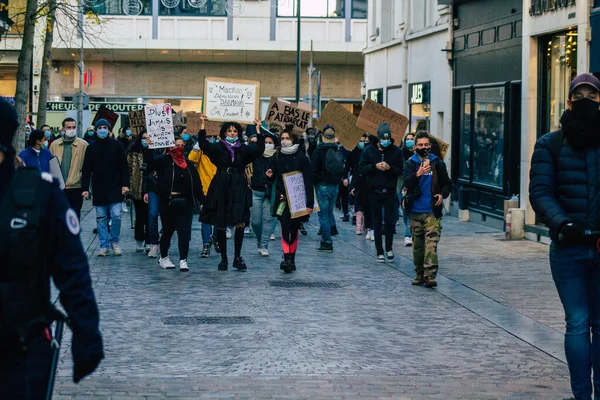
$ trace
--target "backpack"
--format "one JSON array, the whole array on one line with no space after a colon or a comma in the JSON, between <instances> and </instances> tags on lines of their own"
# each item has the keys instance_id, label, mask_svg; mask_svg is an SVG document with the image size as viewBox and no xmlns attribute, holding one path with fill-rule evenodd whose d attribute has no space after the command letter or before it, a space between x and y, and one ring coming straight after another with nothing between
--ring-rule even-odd
<instances>
[{"instance_id":1,"label":"backpack","mask_svg":"<svg viewBox=\"0 0 600 400\"><path fill-rule=\"evenodd\" d=\"M342 153L337 149L329 149L326 154L324 166L326 174L330 181L337 182L341 181L344 175L344 157Z\"/></svg>"}]
</instances>

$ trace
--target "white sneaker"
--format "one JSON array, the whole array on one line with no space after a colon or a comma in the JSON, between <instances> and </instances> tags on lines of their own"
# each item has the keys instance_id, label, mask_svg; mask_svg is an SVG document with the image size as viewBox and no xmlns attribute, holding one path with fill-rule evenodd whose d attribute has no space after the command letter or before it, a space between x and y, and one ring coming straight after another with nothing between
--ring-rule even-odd
<instances>
[{"instance_id":1,"label":"white sneaker","mask_svg":"<svg viewBox=\"0 0 600 400\"><path fill-rule=\"evenodd\" d=\"M226 231L226 237L227 239L231 239L232 237L232 233L230 228L227 228Z\"/></svg>"},{"instance_id":2,"label":"white sneaker","mask_svg":"<svg viewBox=\"0 0 600 400\"><path fill-rule=\"evenodd\" d=\"M109 249L107 248L101 248L98 253L97 256L100 257L105 257L109 256Z\"/></svg>"},{"instance_id":3,"label":"white sneaker","mask_svg":"<svg viewBox=\"0 0 600 400\"><path fill-rule=\"evenodd\" d=\"M372 230L368 231L370 232L370 239L371 241L375 241L374 231Z\"/></svg>"},{"instance_id":4,"label":"white sneaker","mask_svg":"<svg viewBox=\"0 0 600 400\"><path fill-rule=\"evenodd\" d=\"M188 265L187 260L180 260L179 266L180 272L188 272L189 270L189 269Z\"/></svg>"},{"instance_id":5,"label":"white sneaker","mask_svg":"<svg viewBox=\"0 0 600 400\"><path fill-rule=\"evenodd\" d=\"M158 245L150 245L150 249L148 253L148 257L153 258L159 257L158 256L159 249Z\"/></svg>"},{"instance_id":6,"label":"white sneaker","mask_svg":"<svg viewBox=\"0 0 600 400\"><path fill-rule=\"evenodd\" d=\"M167 257L159 259L159 265L164 269L174 269L175 267L175 266L171 261L168 256Z\"/></svg>"},{"instance_id":7,"label":"white sneaker","mask_svg":"<svg viewBox=\"0 0 600 400\"><path fill-rule=\"evenodd\" d=\"M113 243L112 246L113 252L115 256L121 256L122 253L120 248L119 243Z\"/></svg>"},{"instance_id":8,"label":"white sneaker","mask_svg":"<svg viewBox=\"0 0 600 400\"><path fill-rule=\"evenodd\" d=\"M273 234L271 234L270 239L272 241L276 240L275 235Z\"/></svg>"},{"instance_id":9,"label":"white sneaker","mask_svg":"<svg viewBox=\"0 0 600 400\"><path fill-rule=\"evenodd\" d=\"M371 238L371 232L372 231L368 230L366 235L365 238L366 240L370 240Z\"/></svg>"},{"instance_id":10,"label":"white sneaker","mask_svg":"<svg viewBox=\"0 0 600 400\"><path fill-rule=\"evenodd\" d=\"M248 234L251 233L251 229L249 226L244 229L244 234Z\"/></svg>"},{"instance_id":11,"label":"white sneaker","mask_svg":"<svg viewBox=\"0 0 600 400\"><path fill-rule=\"evenodd\" d=\"M267 249L263 247L259 247L261 248L258 248L258 252L261 256L266 257L270 256L269 255L269 253Z\"/></svg>"},{"instance_id":12,"label":"white sneaker","mask_svg":"<svg viewBox=\"0 0 600 400\"><path fill-rule=\"evenodd\" d=\"M145 250L144 243L143 241L136 241L136 252L143 252Z\"/></svg>"},{"instance_id":13,"label":"white sneaker","mask_svg":"<svg viewBox=\"0 0 600 400\"><path fill-rule=\"evenodd\" d=\"M122 210L124 213L128 213L129 211L129 210L127 206L126 202L123 202L122 205Z\"/></svg>"},{"instance_id":14,"label":"white sneaker","mask_svg":"<svg viewBox=\"0 0 600 400\"><path fill-rule=\"evenodd\" d=\"M404 241L404 245L407 247L413 246L412 245L413 243L412 238L413 237L405 237Z\"/></svg>"}]
</instances>

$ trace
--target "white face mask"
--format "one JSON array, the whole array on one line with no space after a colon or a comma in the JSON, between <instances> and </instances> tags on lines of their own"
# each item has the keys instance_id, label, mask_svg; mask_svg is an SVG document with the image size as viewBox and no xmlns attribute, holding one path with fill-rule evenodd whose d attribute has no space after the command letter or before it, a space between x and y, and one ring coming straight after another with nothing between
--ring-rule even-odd
<instances>
[{"instance_id":1,"label":"white face mask","mask_svg":"<svg viewBox=\"0 0 600 400\"><path fill-rule=\"evenodd\" d=\"M74 130L65 130L65 136L68 138L72 138L76 136L76 130L72 129Z\"/></svg>"},{"instance_id":2,"label":"white face mask","mask_svg":"<svg viewBox=\"0 0 600 400\"><path fill-rule=\"evenodd\" d=\"M292 141L287 139L283 139L282 141L281 139L281 146L285 148L286 147L291 147L292 145Z\"/></svg>"},{"instance_id":3,"label":"white face mask","mask_svg":"<svg viewBox=\"0 0 600 400\"><path fill-rule=\"evenodd\" d=\"M274 148L274 144L272 143L266 143L265 145L265 149L268 150L273 150Z\"/></svg>"}]
</instances>

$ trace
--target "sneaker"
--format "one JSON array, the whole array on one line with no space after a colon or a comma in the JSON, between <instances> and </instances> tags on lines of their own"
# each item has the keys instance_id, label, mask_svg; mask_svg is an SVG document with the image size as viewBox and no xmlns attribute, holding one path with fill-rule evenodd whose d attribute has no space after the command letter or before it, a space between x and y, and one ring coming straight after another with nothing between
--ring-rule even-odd
<instances>
[{"instance_id":1,"label":"sneaker","mask_svg":"<svg viewBox=\"0 0 600 400\"><path fill-rule=\"evenodd\" d=\"M109 256L109 249L107 248L101 248L98 253L97 256L100 257L105 257Z\"/></svg>"},{"instance_id":2,"label":"sneaker","mask_svg":"<svg viewBox=\"0 0 600 400\"><path fill-rule=\"evenodd\" d=\"M272 241L276 240L275 235L273 234L271 234L270 239Z\"/></svg>"},{"instance_id":3,"label":"sneaker","mask_svg":"<svg viewBox=\"0 0 600 400\"><path fill-rule=\"evenodd\" d=\"M144 243L143 241L136 241L136 252L143 252L145 250Z\"/></svg>"},{"instance_id":4,"label":"sneaker","mask_svg":"<svg viewBox=\"0 0 600 400\"><path fill-rule=\"evenodd\" d=\"M387 257L388 261L392 261L396 258L395 257L392 251L387 251Z\"/></svg>"},{"instance_id":5,"label":"sneaker","mask_svg":"<svg viewBox=\"0 0 600 400\"><path fill-rule=\"evenodd\" d=\"M210 255L210 245L204 245L203 248L203 250L201 254L201 258L208 258Z\"/></svg>"},{"instance_id":6,"label":"sneaker","mask_svg":"<svg viewBox=\"0 0 600 400\"><path fill-rule=\"evenodd\" d=\"M370 230L370 236L371 234L370 239L371 241L375 241L374 231L372 230Z\"/></svg>"},{"instance_id":7,"label":"sneaker","mask_svg":"<svg viewBox=\"0 0 600 400\"><path fill-rule=\"evenodd\" d=\"M171 261L168 256L167 257L159 259L159 265L164 269L174 269L175 267L175 266Z\"/></svg>"},{"instance_id":8,"label":"sneaker","mask_svg":"<svg viewBox=\"0 0 600 400\"><path fill-rule=\"evenodd\" d=\"M233 263L233 267L239 270L246 270L247 268L247 266L245 262L241 256L239 257L235 257Z\"/></svg>"},{"instance_id":9,"label":"sneaker","mask_svg":"<svg viewBox=\"0 0 600 400\"><path fill-rule=\"evenodd\" d=\"M333 252L333 245L332 243L320 242L320 246L319 247L315 249L315 251L320 252Z\"/></svg>"},{"instance_id":10,"label":"sneaker","mask_svg":"<svg viewBox=\"0 0 600 400\"><path fill-rule=\"evenodd\" d=\"M261 248L258 248L258 252L261 256L266 257L270 256L269 255L269 253L267 249L263 247L259 247Z\"/></svg>"},{"instance_id":11,"label":"sneaker","mask_svg":"<svg viewBox=\"0 0 600 400\"><path fill-rule=\"evenodd\" d=\"M226 231L226 237L227 239L231 239L232 237L232 233L230 228L227 228Z\"/></svg>"},{"instance_id":12,"label":"sneaker","mask_svg":"<svg viewBox=\"0 0 600 400\"><path fill-rule=\"evenodd\" d=\"M412 238L413 237L405 237L404 242L405 247L411 247L413 243Z\"/></svg>"},{"instance_id":13,"label":"sneaker","mask_svg":"<svg viewBox=\"0 0 600 400\"><path fill-rule=\"evenodd\" d=\"M423 285L425 281L424 280L424 276L422 272L416 274L416 278L414 279L413 280L411 284L416 286Z\"/></svg>"},{"instance_id":14,"label":"sneaker","mask_svg":"<svg viewBox=\"0 0 600 400\"><path fill-rule=\"evenodd\" d=\"M383 254L379 254L377 257L377 262L384 263L385 263L385 259Z\"/></svg>"},{"instance_id":15,"label":"sneaker","mask_svg":"<svg viewBox=\"0 0 600 400\"><path fill-rule=\"evenodd\" d=\"M189 270L189 269L188 265L187 260L180 260L179 266L180 272L188 272Z\"/></svg>"},{"instance_id":16,"label":"sneaker","mask_svg":"<svg viewBox=\"0 0 600 400\"><path fill-rule=\"evenodd\" d=\"M149 253L151 246L148 244L146 244L144 248L144 252L147 254Z\"/></svg>"},{"instance_id":17,"label":"sneaker","mask_svg":"<svg viewBox=\"0 0 600 400\"><path fill-rule=\"evenodd\" d=\"M367 240L371 240L372 231L370 230L368 230L365 238Z\"/></svg>"},{"instance_id":18,"label":"sneaker","mask_svg":"<svg viewBox=\"0 0 600 400\"><path fill-rule=\"evenodd\" d=\"M122 253L120 248L119 243L113 243L112 245L112 249L115 256L121 256Z\"/></svg>"},{"instance_id":19,"label":"sneaker","mask_svg":"<svg viewBox=\"0 0 600 400\"><path fill-rule=\"evenodd\" d=\"M427 276L428 277L424 277L424 286L427 288L433 288L437 286L437 283L433 277Z\"/></svg>"},{"instance_id":20,"label":"sneaker","mask_svg":"<svg viewBox=\"0 0 600 400\"><path fill-rule=\"evenodd\" d=\"M148 257L153 258L154 258L158 257L159 247L158 245L150 245L150 249L148 253Z\"/></svg>"},{"instance_id":21,"label":"sneaker","mask_svg":"<svg viewBox=\"0 0 600 400\"><path fill-rule=\"evenodd\" d=\"M248 225L246 228L245 226L244 233L244 234L248 234L251 233L251 229Z\"/></svg>"},{"instance_id":22,"label":"sneaker","mask_svg":"<svg viewBox=\"0 0 600 400\"><path fill-rule=\"evenodd\" d=\"M123 201L122 206L122 212L127 213L129 212L129 210L125 201L124 203Z\"/></svg>"},{"instance_id":23,"label":"sneaker","mask_svg":"<svg viewBox=\"0 0 600 400\"><path fill-rule=\"evenodd\" d=\"M216 253L220 253L220 248L217 240L215 236L213 234L211 237L211 242L213 245L216 252Z\"/></svg>"}]
</instances>

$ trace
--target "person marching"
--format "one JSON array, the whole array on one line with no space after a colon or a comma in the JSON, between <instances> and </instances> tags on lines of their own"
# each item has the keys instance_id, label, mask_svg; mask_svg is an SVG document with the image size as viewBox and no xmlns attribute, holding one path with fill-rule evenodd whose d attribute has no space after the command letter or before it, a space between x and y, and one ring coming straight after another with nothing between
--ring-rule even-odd
<instances>
[{"instance_id":1,"label":"person marching","mask_svg":"<svg viewBox=\"0 0 600 400\"><path fill-rule=\"evenodd\" d=\"M165 155L155 158L153 151L149 149L145 151L145 159L148 172L156 171L158 178L158 191L160 199L160 216L163 230L160 240L160 254L159 265L165 269L174 269L175 265L171 261L168 254L173 233L177 232L180 261L179 266L181 272L189 271L187 260L191 235L193 212L195 200L202 201L203 196L202 185L197 171L193 164L184 157L184 142L180 137L175 137L175 146L168 149ZM150 138L146 138L146 142L149 146L153 143Z\"/></svg>"},{"instance_id":2,"label":"person marching","mask_svg":"<svg viewBox=\"0 0 600 400\"><path fill-rule=\"evenodd\" d=\"M265 173L268 177L275 180L275 194L272 209L280 220L282 233L281 240L284 258L279 267L287 274L296 270L295 257L298 245L300 225L309 219L314 205L314 190L312 166L303 151L299 151L300 139L291 129L287 128L281 133L281 146L274 157L272 168ZM297 218L292 217L284 183L284 175L292 172L301 172L303 177L306 196L306 209L307 215Z\"/></svg>"},{"instance_id":3,"label":"person marching","mask_svg":"<svg viewBox=\"0 0 600 400\"><path fill-rule=\"evenodd\" d=\"M221 260L217 268L222 271L227 270L228 266L226 230L228 226L235 226L233 267L239 270L245 270L247 266L241 255L245 226L250 218L250 209L252 205L252 192L248 186L245 171L245 167L263 155L265 148L264 137L260 132L260 120L255 121L258 138L256 143L245 145L241 144L242 127L237 122L226 122L222 124L220 132L220 141L211 144L206 138L205 124L208 119L202 115L201 128L198 137L198 143L200 148L218 169L209 187L207 197L200 214L200 221L214 226L217 230L217 240L220 250ZM248 124L247 131L253 133L254 126Z\"/></svg>"},{"instance_id":4,"label":"person marching","mask_svg":"<svg viewBox=\"0 0 600 400\"><path fill-rule=\"evenodd\" d=\"M344 185L348 187L350 194L353 198L356 229L356 235L362 235L364 232L364 227L370 227L370 212L364 213L365 205L368 204L365 199L368 195L364 176L360 175L359 170L359 165L361 156L366 146L368 135L366 132L360 139L357 145L348 156L346 163ZM369 224L365 223L365 218L369 218Z\"/></svg>"},{"instance_id":5,"label":"person marching","mask_svg":"<svg viewBox=\"0 0 600 400\"><path fill-rule=\"evenodd\" d=\"M412 246L412 235L410 230L410 226L408 214L402 203L402 198L406 195L407 191L406 187L404 185L404 181L402 176L398 181L398 188L399 206L402 213L403 221L405 225L405 234L404 245L408 247ZM404 160L410 159L414 154L415 137L413 133L407 133L403 139L403 144L401 148Z\"/></svg>"},{"instance_id":6,"label":"person marching","mask_svg":"<svg viewBox=\"0 0 600 400\"><path fill-rule=\"evenodd\" d=\"M40 130L33 130L30 134L27 143L28 143L28 147L20 152L19 156L26 166L36 168L42 172L50 172L50 160L53 156L47 148L48 141L45 136L45 133Z\"/></svg>"},{"instance_id":7,"label":"person marching","mask_svg":"<svg viewBox=\"0 0 600 400\"><path fill-rule=\"evenodd\" d=\"M148 224L148 205L144 200L144 193L143 189L145 169L146 167L144 159L144 148L142 144L144 129L142 133L135 135L133 141L126 150L127 160L129 166L130 184L130 190L129 194L132 200L135 211L135 226L134 239L136 243L136 252L142 252L145 250L144 243L150 247Z\"/></svg>"}]
</instances>

